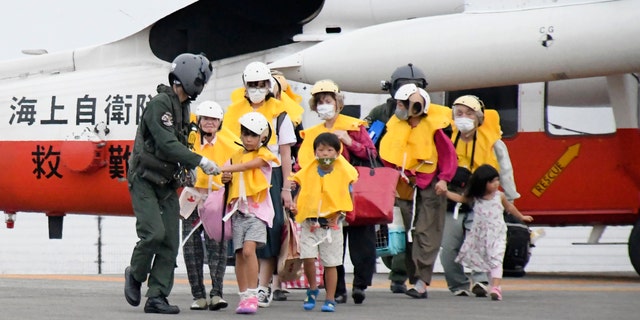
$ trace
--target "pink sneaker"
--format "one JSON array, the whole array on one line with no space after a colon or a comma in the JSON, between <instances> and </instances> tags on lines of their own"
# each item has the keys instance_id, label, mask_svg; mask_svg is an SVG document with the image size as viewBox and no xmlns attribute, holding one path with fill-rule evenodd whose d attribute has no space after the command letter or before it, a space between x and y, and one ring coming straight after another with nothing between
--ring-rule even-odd
<instances>
[{"instance_id":1,"label":"pink sneaker","mask_svg":"<svg viewBox=\"0 0 640 320\"><path fill-rule=\"evenodd\" d=\"M239 314L253 314L257 312L258 308L258 298L255 296L252 296L245 298L240 301L237 308L236 309L236 313Z\"/></svg>"},{"instance_id":2,"label":"pink sneaker","mask_svg":"<svg viewBox=\"0 0 640 320\"><path fill-rule=\"evenodd\" d=\"M492 287L490 293L491 300L496 301L501 301L502 299L502 294L501 289L498 285L498 287Z\"/></svg>"}]
</instances>

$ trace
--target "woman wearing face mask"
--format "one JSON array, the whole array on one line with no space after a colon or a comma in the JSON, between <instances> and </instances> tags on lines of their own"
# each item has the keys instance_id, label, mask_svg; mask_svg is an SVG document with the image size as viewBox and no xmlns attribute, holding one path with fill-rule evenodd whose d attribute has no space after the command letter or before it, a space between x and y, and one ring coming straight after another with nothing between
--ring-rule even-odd
<instances>
[{"instance_id":1,"label":"woman wearing face mask","mask_svg":"<svg viewBox=\"0 0 640 320\"><path fill-rule=\"evenodd\" d=\"M454 101L452 108L453 122L451 140L455 147L458 160L458 168L455 176L450 186L451 191L462 194L466 183L472 172L482 164L488 164L495 168L499 169L501 185L508 200L512 201L520 197L516 190L513 176L513 172L506 146L501 140L501 130L497 111L485 109L483 102L478 97L471 95L466 95L458 98ZM477 297L487 297L488 276L486 272L476 272L472 270L470 278L465 275L463 266L454 261L465 238L465 230L470 230L473 220L473 212L468 205L457 205L453 201L448 201L448 205L440 256L449 290L456 296L469 296L473 293Z\"/></svg>"},{"instance_id":2,"label":"woman wearing face mask","mask_svg":"<svg viewBox=\"0 0 640 320\"><path fill-rule=\"evenodd\" d=\"M407 232L406 265L410 283L415 285L405 293L414 298L427 299L427 287L431 281L434 266L442 239L446 206L447 183L454 177L457 165L455 151L451 141L443 131L449 124L449 108L430 103L430 98L426 91L413 84L406 84L399 88L394 97L397 101L395 113L386 124L387 133L382 137L380 144L380 155L385 165L399 169L404 180L411 180L411 191L398 198L396 203L400 207Z\"/></svg>"},{"instance_id":3,"label":"woman wearing face mask","mask_svg":"<svg viewBox=\"0 0 640 320\"><path fill-rule=\"evenodd\" d=\"M377 157L377 151L369 136L365 126L366 121L340 114L344 106L344 95L332 80L322 80L315 83L311 91L312 96L309 102L310 109L318 114L319 118L325 121L300 133L303 140L298 153L298 164L302 169L315 161L315 155L313 147L313 140L322 133L331 132L339 137L342 147L341 154L352 163L357 160L368 161L370 152L373 158ZM352 297L357 305L365 300L365 290L371 283L375 268L376 261L375 242L375 226L347 226L343 228L344 244L348 236L350 257L354 267L354 275ZM335 296L337 303L344 303L347 299L347 292L345 283L344 266L338 266L338 283Z\"/></svg>"},{"instance_id":4,"label":"woman wearing face mask","mask_svg":"<svg viewBox=\"0 0 640 320\"><path fill-rule=\"evenodd\" d=\"M270 286L276 267L277 258L280 252L282 228L284 224L284 212L283 207L292 208L291 181L282 177L289 177L292 169L291 148L297 141L292 120L286 112L287 108L280 100L276 99L270 90L273 79L270 70L267 65L261 62L253 62L247 65L243 73L244 93L244 98L233 102L228 106L224 117L223 126L229 129L235 134L240 135L240 117L250 112L258 112L266 118L274 131L267 143L267 147L278 157L279 162L271 162L272 170L269 192L275 212L272 227L267 229L267 244L257 250L260 267L260 272L258 292L259 307L267 307L271 304L272 290ZM282 122L277 126L277 118L282 112L286 113Z\"/></svg>"}]
</instances>

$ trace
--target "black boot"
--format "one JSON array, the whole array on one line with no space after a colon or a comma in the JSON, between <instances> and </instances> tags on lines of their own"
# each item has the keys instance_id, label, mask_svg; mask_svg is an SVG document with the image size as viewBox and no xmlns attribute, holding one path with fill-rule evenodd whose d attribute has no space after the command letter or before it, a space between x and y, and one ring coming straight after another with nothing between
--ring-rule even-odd
<instances>
[{"instance_id":1,"label":"black boot","mask_svg":"<svg viewBox=\"0 0 640 320\"><path fill-rule=\"evenodd\" d=\"M362 304L365 299L366 295L365 294L364 289L358 288L353 288L352 291L352 297L354 301L355 304Z\"/></svg>"},{"instance_id":2,"label":"black boot","mask_svg":"<svg viewBox=\"0 0 640 320\"><path fill-rule=\"evenodd\" d=\"M341 304L348 302L347 301L347 294L346 292L344 293L339 293L341 294L336 293L335 298L336 303Z\"/></svg>"},{"instance_id":3,"label":"black boot","mask_svg":"<svg viewBox=\"0 0 640 320\"><path fill-rule=\"evenodd\" d=\"M180 311L179 307L174 305L170 305L166 297L149 297L145 305L144 310L145 313L173 314L178 314Z\"/></svg>"},{"instance_id":4,"label":"black boot","mask_svg":"<svg viewBox=\"0 0 640 320\"><path fill-rule=\"evenodd\" d=\"M125 280L124 292L126 300L129 304L133 306L139 306L141 299L140 287L141 289L141 282L137 281L131 274L130 267L129 265L125 270L124 276Z\"/></svg>"}]
</instances>

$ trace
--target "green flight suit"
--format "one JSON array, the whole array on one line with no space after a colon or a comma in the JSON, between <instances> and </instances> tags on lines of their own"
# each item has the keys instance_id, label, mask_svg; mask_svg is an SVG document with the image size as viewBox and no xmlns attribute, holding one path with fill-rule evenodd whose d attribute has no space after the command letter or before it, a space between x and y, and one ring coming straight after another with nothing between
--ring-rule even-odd
<instances>
[{"instance_id":1,"label":"green flight suit","mask_svg":"<svg viewBox=\"0 0 640 320\"><path fill-rule=\"evenodd\" d=\"M189 119L189 100L181 103L171 87L159 85L157 89L158 93L147 105L143 112L134 143L132 154L129 160L128 183L134 213L136 217L136 229L139 239L133 251L130 264L132 277L143 283L148 278L147 297L168 297L173 286L176 263L180 240L179 233L179 206L177 189L180 185L173 177L172 172L176 172L179 164L188 169L194 169L199 163L202 157L187 149L187 134ZM170 168L165 171L157 168Z\"/></svg>"}]
</instances>

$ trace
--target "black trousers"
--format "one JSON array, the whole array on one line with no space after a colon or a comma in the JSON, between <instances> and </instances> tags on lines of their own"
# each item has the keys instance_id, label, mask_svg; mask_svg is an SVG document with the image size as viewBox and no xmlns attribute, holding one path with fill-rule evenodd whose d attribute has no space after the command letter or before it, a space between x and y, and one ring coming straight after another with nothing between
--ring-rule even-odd
<instances>
[{"instance_id":1,"label":"black trousers","mask_svg":"<svg viewBox=\"0 0 640 320\"><path fill-rule=\"evenodd\" d=\"M376 255L375 244L376 238L374 225L366 226L347 226L343 227L344 245L348 244L349 248L350 258L354 267L354 271L353 288L365 289L372 284L372 279L376 269ZM337 267L338 281L336 291L336 296L346 294L345 273L344 264ZM343 263L344 261L344 253L343 255Z\"/></svg>"}]
</instances>

